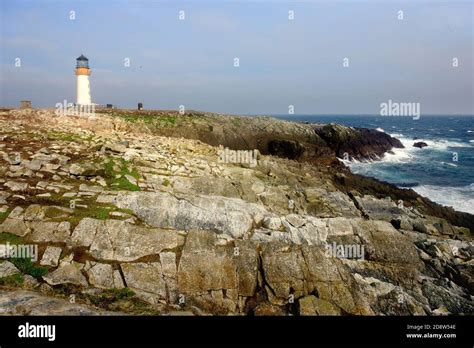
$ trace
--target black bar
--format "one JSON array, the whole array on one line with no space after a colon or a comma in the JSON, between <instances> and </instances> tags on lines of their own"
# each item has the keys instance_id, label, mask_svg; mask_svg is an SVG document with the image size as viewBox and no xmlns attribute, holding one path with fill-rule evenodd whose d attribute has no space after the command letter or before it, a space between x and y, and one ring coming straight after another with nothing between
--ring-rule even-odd
<instances>
[{"instance_id":1,"label":"black bar","mask_svg":"<svg viewBox=\"0 0 474 348\"><path fill-rule=\"evenodd\" d=\"M134 317L129 316L95 317L0 317L0 344L2 348L11 345L22 345L37 343L49 345L74 345L91 346L95 344L116 346L123 344L134 347L153 342L162 345L178 344L193 345L227 345L231 344L246 345L282 345L292 346L308 343L317 344L353 346L382 345L424 346L462 346L473 347L473 316L431 317L256 317ZM47 338L18 338L19 326L27 323L39 325L55 325L55 342L49 342ZM408 338L407 334L424 334L429 332L443 334L456 334L456 338ZM407 329L407 325L418 326L419 330Z\"/></svg>"}]
</instances>

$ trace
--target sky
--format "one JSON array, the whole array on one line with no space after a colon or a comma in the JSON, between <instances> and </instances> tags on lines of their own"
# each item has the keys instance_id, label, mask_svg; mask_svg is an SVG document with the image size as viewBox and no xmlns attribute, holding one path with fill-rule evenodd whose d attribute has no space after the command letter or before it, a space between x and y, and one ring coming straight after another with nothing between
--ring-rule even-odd
<instances>
[{"instance_id":1,"label":"sky","mask_svg":"<svg viewBox=\"0 0 474 348\"><path fill-rule=\"evenodd\" d=\"M297 114L377 114L380 110L380 104L387 101L420 103L421 114L474 114L474 1L375 0L329 1L179 1L117 1L1 0L0 37L0 106L18 106L20 100L31 100L34 107L53 107L64 100L76 102L75 59L82 54L89 58L92 101L99 104L113 104L123 108L136 108L139 101L148 109L178 109L181 104L187 109L237 114L287 114L291 108ZM180 11L184 11L184 20L180 19ZM235 67L235 58L239 58L239 66ZM453 67L454 58L459 63Z\"/></svg>"}]
</instances>

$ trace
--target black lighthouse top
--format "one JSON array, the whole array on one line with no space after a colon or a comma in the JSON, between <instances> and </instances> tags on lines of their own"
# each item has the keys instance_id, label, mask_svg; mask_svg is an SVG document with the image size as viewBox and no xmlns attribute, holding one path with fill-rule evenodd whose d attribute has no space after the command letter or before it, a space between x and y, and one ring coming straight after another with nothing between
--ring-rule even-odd
<instances>
[{"instance_id":1,"label":"black lighthouse top","mask_svg":"<svg viewBox=\"0 0 474 348\"><path fill-rule=\"evenodd\" d=\"M81 54L81 56L76 59L77 63L76 68L89 68L88 64L88 60L85 56Z\"/></svg>"}]
</instances>

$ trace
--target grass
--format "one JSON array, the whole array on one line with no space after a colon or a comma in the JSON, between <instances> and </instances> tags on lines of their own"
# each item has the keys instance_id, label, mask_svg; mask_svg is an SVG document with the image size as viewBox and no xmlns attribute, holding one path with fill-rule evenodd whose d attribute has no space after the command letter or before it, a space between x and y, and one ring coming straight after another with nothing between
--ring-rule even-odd
<instances>
[{"instance_id":1,"label":"grass","mask_svg":"<svg viewBox=\"0 0 474 348\"><path fill-rule=\"evenodd\" d=\"M45 267L35 265L29 258L9 258L5 260L7 260L13 264L23 273L28 274L36 278L39 278L48 273L48 269ZM12 245L26 244L23 238L10 233L2 232L4 233L0 233L0 244L6 244L8 243ZM16 279L11 279L7 281L10 282L9 286L10 285L14 285ZM23 278L21 278L21 283L23 282ZM9 281L14 281L12 283Z\"/></svg>"},{"instance_id":2,"label":"grass","mask_svg":"<svg viewBox=\"0 0 474 348\"><path fill-rule=\"evenodd\" d=\"M3 223L10 213L12 209L8 208L6 212L0 213L0 223Z\"/></svg>"},{"instance_id":3,"label":"grass","mask_svg":"<svg viewBox=\"0 0 474 348\"><path fill-rule=\"evenodd\" d=\"M169 125L174 126L177 122L177 117L170 115L136 114L132 114L124 113L126 114L116 113L110 113L109 115L113 117L117 117L122 119L130 123L142 123L150 125Z\"/></svg>"},{"instance_id":4,"label":"grass","mask_svg":"<svg viewBox=\"0 0 474 348\"><path fill-rule=\"evenodd\" d=\"M0 278L0 286L17 287L18 287L22 286L24 282L24 278L23 274L18 273L7 277Z\"/></svg>"},{"instance_id":5,"label":"grass","mask_svg":"<svg viewBox=\"0 0 474 348\"><path fill-rule=\"evenodd\" d=\"M48 273L48 269L46 267L40 266L35 265L29 258L10 258L9 261L15 265L22 273L28 274L38 279L47 274Z\"/></svg>"},{"instance_id":6,"label":"grass","mask_svg":"<svg viewBox=\"0 0 474 348\"><path fill-rule=\"evenodd\" d=\"M98 295L90 295L86 294L85 297L94 305L101 308L109 309L109 306L114 303L123 300L132 299L135 297L135 293L131 290L126 287L121 289L114 288L110 289L106 289Z\"/></svg>"},{"instance_id":7,"label":"grass","mask_svg":"<svg viewBox=\"0 0 474 348\"><path fill-rule=\"evenodd\" d=\"M154 311L149 304L138 298L132 290L126 287L121 289L114 288L102 290L99 294L95 294L83 293L78 286L70 284L62 284L54 287L55 294L68 298L71 294L75 295L77 300L87 303L106 310L114 311L127 312L144 315L149 314L159 314Z\"/></svg>"},{"instance_id":8,"label":"grass","mask_svg":"<svg viewBox=\"0 0 474 348\"><path fill-rule=\"evenodd\" d=\"M1 233L0 234L0 244L7 244L5 243L14 244L22 244L24 243L24 239L23 238L13 234L5 232Z\"/></svg>"},{"instance_id":9,"label":"grass","mask_svg":"<svg viewBox=\"0 0 474 348\"><path fill-rule=\"evenodd\" d=\"M47 133L46 132L46 137L50 140L59 140L71 142L76 141L81 141L83 140L81 136L73 134L55 131L51 131Z\"/></svg>"},{"instance_id":10,"label":"grass","mask_svg":"<svg viewBox=\"0 0 474 348\"><path fill-rule=\"evenodd\" d=\"M123 159L115 159L109 158L108 162L106 162L104 167L105 173L104 177L109 187L115 190L140 191L140 187L133 184L125 178L125 175L129 175L133 177L138 180L141 176L135 168L129 169L132 167L131 163ZM115 171L114 168L116 166L120 167L119 171ZM120 174L121 175L120 179L115 177Z\"/></svg>"},{"instance_id":11,"label":"grass","mask_svg":"<svg viewBox=\"0 0 474 348\"><path fill-rule=\"evenodd\" d=\"M234 126L240 127L241 125L241 119L236 117L235 118L231 118L231 122L232 122Z\"/></svg>"},{"instance_id":12,"label":"grass","mask_svg":"<svg viewBox=\"0 0 474 348\"><path fill-rule=\"evenodd\" d=\"M81 201L77 201L76 204L82 204L87 205L87 208L79 207L74 208L67 218L63 217L64 212L59 209L53 207L48 209L45 216L55 221L57 218L57 221L69 221L73 230L83 218L90 218L94 219L103 220L109 219L110 212L120 212L128 214L133 216L134 214L132 210L126 209L120 209L113 205L108 204L96 203L94 199L82 199ZM114 219L124 219L119 217L111 217Z\"/></svg>"},{"instance_id":13,"label":"grass","mask_svg":"<svg viewBox=\"0 0 474 348\"><path fill-rule=\"evenodd\" d=\"M72 294L76 295L76 298L87 303L106 310L125 312L143 315L155 315L160 314L155 310L149 304L138 298L132 290L126 287L121 289L114 288L102 290L99 294L95 294L81 293L80 288L73 286L70 284L63 284L54 288L57 294L68 297Z\"/></svg>"},{"instance_id":14,"label":"grass","mask_svg":"<svg viewBox=\"0 0 474 348\"><path fill-rule=\"evenodd\" d=\"M31 275L36 278L39 278L44 275L48 272L47 268L40 266L35 265L29 258L9 258L5 260L7 260L14 264L21 272ZM10 233L2 232L4 233L0 233L0 243L3 244L17 245L22 244L26 244L23 238Z\"/></svg>"}]
</instances>

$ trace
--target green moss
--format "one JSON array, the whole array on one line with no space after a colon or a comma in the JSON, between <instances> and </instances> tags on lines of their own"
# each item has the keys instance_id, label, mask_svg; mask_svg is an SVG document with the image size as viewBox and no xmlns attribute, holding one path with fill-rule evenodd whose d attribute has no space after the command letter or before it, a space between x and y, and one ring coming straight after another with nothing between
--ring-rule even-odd
<instances>
[{"instance_id":1,"label":"green moss","mask_svg":"<svg viewBox=\"0 0 474 348\"><path fill-rule=\"evenodd\" d=\"M24 282L24 278L23 274L18 273L7 277L0 278L0 286L18 287L22 285Z\"/></svg>"},{"instance_id":2,"label":"green moss","mask_svg":"<svg viewBox=\"0 0 474 348\"><path fill-rule=\"evenodd\" d=\"M169 180L165 178L163 181L162 185L163 183L163 187L164 185L166 187L170 185L170 181Z\"/></svg>"}]
</instances>

